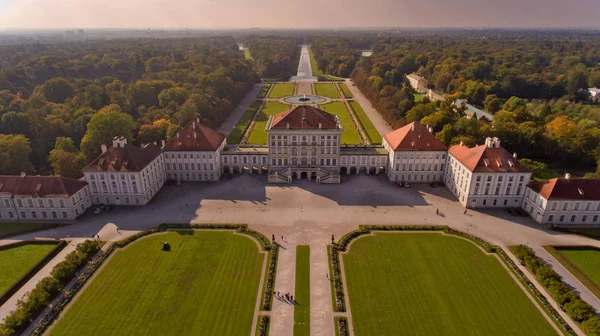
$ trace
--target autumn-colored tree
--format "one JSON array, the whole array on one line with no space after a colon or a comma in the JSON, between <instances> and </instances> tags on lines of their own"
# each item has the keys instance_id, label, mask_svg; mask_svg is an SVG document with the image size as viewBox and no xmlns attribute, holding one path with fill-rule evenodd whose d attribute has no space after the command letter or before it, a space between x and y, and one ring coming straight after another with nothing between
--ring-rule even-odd
<instances>
[{"instance_id":1,"label":"autumn-colored tree","mask_svg":"<svg viewBox=\"0 0 600 336\"><path fill-rule=\"evenodd\" d=\"M0 174L11 175L19 174L19 173L24 172L28 173L33 171L33 166L29 157L31 153L30 141L24 135L10 135L0 134Z\"/></svg>"},{"instance_id":2,"label":"autumn-colored tree","mask_svg":"<svg viewBox=\"0 0 600 336\"><path fill-rule=\"evenodd\" d=\"M55 175L70 178L79 178L83 176L81 170L85 167L86 159L84 155L78 152L71 138L63 137L56 138L55 148L50 152L49 159Z\"/></svg>"}]
</instances>

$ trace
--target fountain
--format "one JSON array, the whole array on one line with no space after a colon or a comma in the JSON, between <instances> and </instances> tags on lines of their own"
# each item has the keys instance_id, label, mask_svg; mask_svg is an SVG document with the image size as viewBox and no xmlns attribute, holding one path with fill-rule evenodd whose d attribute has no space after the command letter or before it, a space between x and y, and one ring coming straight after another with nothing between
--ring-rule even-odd
<instances>
[{"instance_id":1,"label":"fountain","mask_svg":"<svg viewBox=\"0 0 600 336\"><path fill-rule=\"evenodd\" d=\"M299 98L299 101L302 102L306 102L310 101L310 98L307 98L305 93L302 98Z\"/></svg>"}]
</instances>

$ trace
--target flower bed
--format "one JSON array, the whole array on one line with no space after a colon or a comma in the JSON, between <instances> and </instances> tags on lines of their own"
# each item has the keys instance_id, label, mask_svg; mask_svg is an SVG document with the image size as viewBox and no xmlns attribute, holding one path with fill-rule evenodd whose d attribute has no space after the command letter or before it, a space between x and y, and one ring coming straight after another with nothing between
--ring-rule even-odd
<instances>
[{"instance_id":1,"label":"flower bed","mask_svg":"<svg viewBox=\"0 0 600 336\"><path fill-rule=\"evenodd\" d=\"M349 335L348 328L348 322L347 318L342 316L335 317L336 321L336 328L337 326L336 334L340 336L347 336Z\"/></svg>"},{"instance_id":2,"label":"flower bed","mask_svg":"<svg viewBox=\"0 0 600 336\"><path fill-rule=\"evenodd\" d=\"M260 336L267 336L268 334L269 329L270 317L265 315L260 315L259 317L260 321L259 322L259 326L257 335Z\"/></svg>"}]
</instances>

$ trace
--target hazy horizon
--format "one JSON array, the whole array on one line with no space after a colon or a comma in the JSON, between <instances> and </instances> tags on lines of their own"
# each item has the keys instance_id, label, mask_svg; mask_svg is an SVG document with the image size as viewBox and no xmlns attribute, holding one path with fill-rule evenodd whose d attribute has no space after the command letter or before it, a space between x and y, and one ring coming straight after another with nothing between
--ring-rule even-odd
<instances>
[{"instance_id":1,"label":"hazy horizon","mask_svg":"<svg viewBox=\"0 0 600 336\"><path fill-rule=\"evenodd\" d=\"M405 0L345 1L338 0L324 1L283 2L270 0L258 0L250 3L241 0L63 0L0 0L0 30L69 29L246 29L256 27L267 29L338 29L373 28L514 28L521 29L548 28L583 28L594 29L599 28L600 1L594 0L463 0L447 1L433 0L409 1Z\"/></svg>"}]
</instances>

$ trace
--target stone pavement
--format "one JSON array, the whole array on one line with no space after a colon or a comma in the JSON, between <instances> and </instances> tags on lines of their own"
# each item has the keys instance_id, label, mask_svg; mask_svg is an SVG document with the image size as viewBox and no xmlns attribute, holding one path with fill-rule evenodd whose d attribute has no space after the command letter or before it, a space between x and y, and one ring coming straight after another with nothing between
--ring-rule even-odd
<instances>
[{"instance_id":1,"label":"stone pavement","mask_svg":"<svg viewBox=\"0 0 600 336\"><path fill-rule=\"evenodd\" d=\"M291 185L268 185L265 175L242 175L216 182L186 182L179 186L165 186L152 202L144 207L114 207L112 211L95 216L85 215L73 225L12 237L11 240L31 239L35 237L55 238L92 236L101 231L101 235L116 235L110 228L103 229L107 223L118 225L121 232L147 229L164 222L229 223L245 223L268 236L275 234L278 242L282 234L287 242L281 252L275 290L294 293L295 245L308 243L311 247L311 335L332 335L333 324L330 288L325 278L327 263L325 247L334 233L337 238L363 224L427 224L444 225L476 235L494 244L505 246L517 244L530 244L545 260L552 261L552 257L543 253L541 246L548 244L584 244L600 247L600 241L578 236L545 230L528 217L513 217L501 209L480 211L470 210L464 215L464 210L446 188L414 184L412 188L397 188L383 176L344 175L340 185L316 184L311 181L301 180ZM276 304L273 314L273 335L291 335L293 324L293 309ZM592 298L593 294L559 265L553 264L554 269L591 304L600 311L600 304ZM189 208L179 208L184 203L190 204Z\"/></svg>"}]
</instances>

